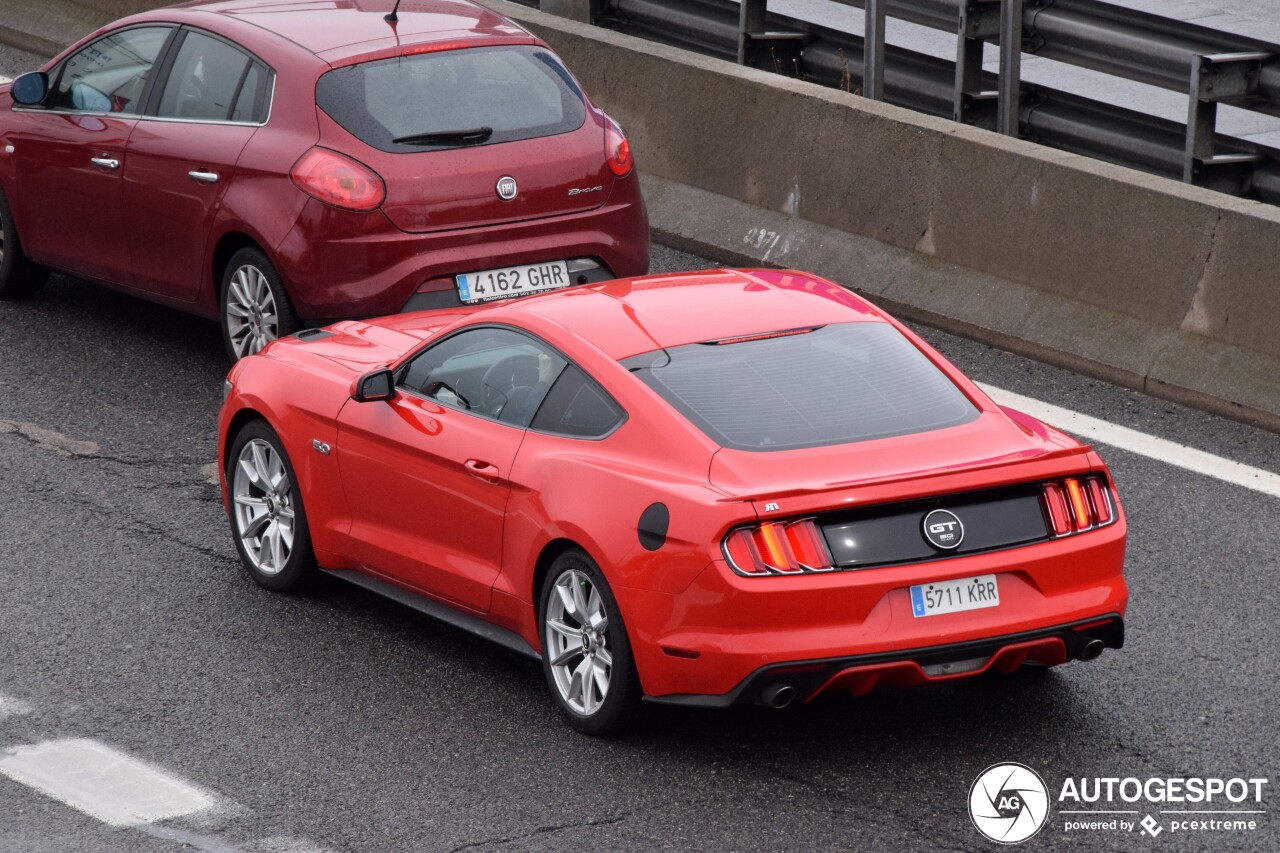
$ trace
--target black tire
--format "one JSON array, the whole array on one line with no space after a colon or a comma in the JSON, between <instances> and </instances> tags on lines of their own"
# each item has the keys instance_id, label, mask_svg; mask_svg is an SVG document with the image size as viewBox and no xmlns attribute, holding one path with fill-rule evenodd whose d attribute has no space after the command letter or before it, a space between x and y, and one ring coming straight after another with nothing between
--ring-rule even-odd
<instances>
[{"instance_id":1,"label":"black tire","mask_svg":"<svg viewBox=\"0 0 1280 853\"><path fill-rule=\"evenodd\" d=\"M539 600L539 622L542 640L544 674L552 698L571 725L580 732L598 736L621 733L633 723L643 695L625 625L616 601L603 574L590 556L577 548L561 553L552 564L544 581ZM576 639L562 629L569 627L580 629L591 620L580 622L567 610L563 601L553 601L553 596L559 597L557 586L563 582L568 590L576 584L586 600L594 590L607 621L605 629L599 632L580 632L579 649L575 653L571 645ZM572 683L579 677L566 671L585 665L593 677L579 693L583 698L575 704ZM598 701L592 701L601 692L594 676L596 666L602 666L605 653L610 659L606 688ZM557 679L557 654L569 656L559 665L561 680L568 676L568 692ZM553 614L562 627L558 629L551 627ZM588 601L587 613L593 612ZM584 580L591 589L583 587Z\"/></svg>"},{"instance_id":2,"label":"black tire","mask_svg":"<svg viewBox=\"0 0 1280 853\"><path fill-rule=\"evenodd\" d=\"M48 280L49 270L32 262L24 253L6 196L0 191L0 298L8 299L25 297L39 290Z\"/></svg>"},{"instance_id":3,"label":"black tire","mask_svg":"<svg viewBox=\"0 0 1280 853\"><path fill-rule=\"evenodd\" d=\"M231 504L229 518L234 543L242 563L252 578L263 587L280 593L301 589L316 576L315 562L303 500L297 478L279 437L265 421L255 420L242 427L232 444L227 463L227 481ZM267 448L275 455L287 481L277 481L274 490L264 487L276 470ZM282 532L291 529L292 539L287 555L272 548L276 544L284 545ZM241 454L263 483L256 483L247 470L241 468ZM255 447L261 454L262 464L256 464ZM271 537L273 524L276 530L274 542ZM291 519L291 528L286 527L286 519Z\"/></svg>"},{"instance_id":4,"label":"black tire","mask_svg":"<svg viewBox=\"0 0 1280 853\"><path fill-rule=\"evenodd\" d=\"M221 286L220 315L224 346L232 362L259 351L272 340L292 334L299 329L298 318L281 278L266 255L257 247L247 247L236 252L230 259L223 272Z\"/></svg>"}]
</instances>

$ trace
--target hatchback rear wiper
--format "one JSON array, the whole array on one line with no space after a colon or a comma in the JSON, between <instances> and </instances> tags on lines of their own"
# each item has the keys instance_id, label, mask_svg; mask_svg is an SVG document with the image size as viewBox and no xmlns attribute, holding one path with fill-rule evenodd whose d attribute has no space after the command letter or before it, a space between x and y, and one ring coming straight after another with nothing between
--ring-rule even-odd
<instances>
[{"instance_id":1,"label":"hatchback rear wiper","mask_svg":"<svg viewBox=\"0 0 1280 853\"><path fill-rule=\"evenodd\" d=\"M490 127L478 127L478 128L428 132L397 137L391 141L395 144L424 145L455 142L462 143L476 143L483 142L490 138L494 129Z\"/></svg>"}]
</instances>

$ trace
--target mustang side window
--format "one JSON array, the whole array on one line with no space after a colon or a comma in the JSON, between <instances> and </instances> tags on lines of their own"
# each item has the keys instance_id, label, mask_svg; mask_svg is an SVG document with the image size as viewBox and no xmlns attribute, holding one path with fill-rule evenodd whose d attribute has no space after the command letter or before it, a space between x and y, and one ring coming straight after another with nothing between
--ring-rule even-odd
<instances>
[{"instance_id":1,"label":"mustang side window","mask_svg":"<svg viewBox=\"0 0 1280 853\"><path fill-rule=\"evenodd\" d=\"M138 114L142 108L141 99L145 91L148 76L171 31L171 27L139 27L111 34L81 49L63 64L51 103L53 109L101 113Z\"/></svg>"},{"instance_id":2,"label":"mustang side window","mask_svg":"<svg viewBox=\"0 0 1280 853\"><path fill-rule=\"evenodd\" d=\"M543 399L568 362L540 341L507 328L485 327L461 332L427 349L411 361L399 385L405 389L448 406L523 428L528 426Z\"/></svg>"},{"instance_id":3,"label":"mustang side window","mask_svg":"<svg viewBox=\"0 0 1280 853\"><path fill-rule=\"evenodd\" d=\"M574 365L569 365L550 391L531 426L534 430L582 438L598 438L607 435L625 419L625 413L609 396Z\"/></svg>"},{"instance_id":4,"label":"mustang side window","mask_svg":"<svg viewBox=\"0 0 1280 853\"><path fill-rule=\"evenodd\" d=\"M258 75L251 75L252 61L244 52L220 40L189 30L183 38L161 97L158 113L160 117L213 121L229 121L245 86L252 85L255 91L259 82ZM250 116L241 116L239 120L253 120Z\"/></svg>"}]
</instances>

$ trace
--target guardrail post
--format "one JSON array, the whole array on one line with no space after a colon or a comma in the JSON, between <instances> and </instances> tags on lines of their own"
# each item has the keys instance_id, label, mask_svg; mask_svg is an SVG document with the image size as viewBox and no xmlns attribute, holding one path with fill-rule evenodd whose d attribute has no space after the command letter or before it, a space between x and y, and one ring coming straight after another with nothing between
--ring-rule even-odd
<instances>
[{"instance_id":1,"label":"guardrail post","mask_svg":"<svg viewBox=\"0 0 1280 853\"><path fill-rule=\"evenodd\" d=\"M767 30L767 0L742 0L739 15L738 42L738 64L761 68L794 77L799 75L800 52L810 35L802 32L776 32Z\"/></svg>"},{"instance_id":2,"label":"guardrail post","mask_svg":"<svg viewBox=\"0 0 1280 853\"><path fill-rule=\"evenodd\" d=\"M865 23L863 49L863 78L862 95L873 100L884 100L885 12L885 0L865 0Z\"/></svg>"},{"instance_id":3,"label":"guardrail post","mask_svg":"<svg viewBox=\"0 0 1280 853\"><path fill-rule=\"evenodd\" d=\"M1188 116L1183 164L1183 181L1239 194L1246 190L1253 163L1263 159L1258 154L1216 154L1215 138L1218 102L1247 96L1256 90L1262 62L1270 58L1270 54L1263 52L1239 52L1237 53L1194 55L1191 62Z\"/></svg>"},{"instance_id":4,"label":"guardrail post","mask_svg":"<svg viewBox=\"0 0 1280 853\"><path fill-rule=\"evenodd\" d=\"M1022 41L1024 0L1001 0L999 41L1000 49L1000 63L997 117L997 131L1005 135L1018 136L1020 111L1020 66Z\"/></svg>"},{"instance_id":5,"label":"guardrail post","mask_svg":"<svg viewBox=\"0 0 1280 853\"><path fill-rule=\"evenodd\" d=\"M604 0L541 0L540 7L541 11L586 23L592 23L601 13Z\"/></svg>"},{"instance_id":6,"label":"guardrail post","mask_svg":"<svg viewBox=\"0 0 1280 853\"><path fill-rule=\"evenodd\" d=\"M765 32L767 24L767 0L741 0L739 22L738 55L737 62L741 65L748 64L752 35Z\"/></svg>"},{"instance_id":7,"label":"guardrail post","mask_svg":"<svg viewBox=\"0 0 1280 853\"><path fill-rule=\"evenodd\" d=\"M955 80L953 92L953 120L995 130L994 108L998 95L998 90L986 90L982 88L984 42L998 37L1000 29L999 0L963 0L959 6L959 14Z\"/></svg>"}]
</instances>

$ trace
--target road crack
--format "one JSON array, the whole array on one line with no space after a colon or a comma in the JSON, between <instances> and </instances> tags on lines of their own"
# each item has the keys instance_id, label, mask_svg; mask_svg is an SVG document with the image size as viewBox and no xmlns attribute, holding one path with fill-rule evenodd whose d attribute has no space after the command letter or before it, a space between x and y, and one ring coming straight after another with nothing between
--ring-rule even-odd
<instances>
[{"instance_id":1,"label":"road crack","mask_svg":"<svg viewBox=\"0 0 1280 853\"><path fill-rule=\"evenodd\" d=\"M598 820L577 822L538 827L528 832L505 837L485 839L467 843L453 848L447 853L459 853L463 851L493 845L503 845L528 840L538 836L570 829L602 826L620 823L631 817L632 813L628 813Z\"/></svg>"}]
</instances>

